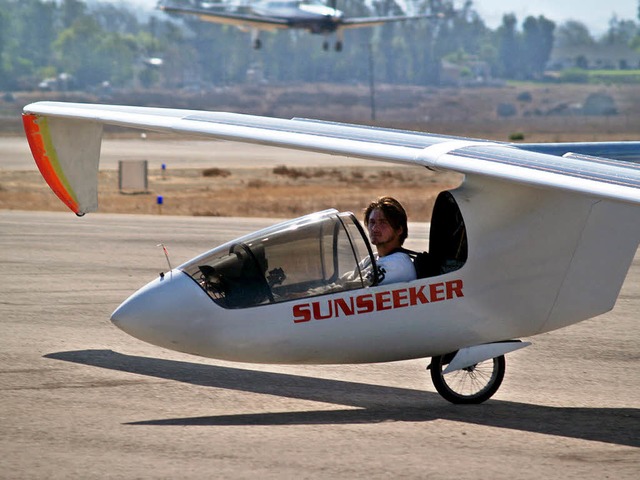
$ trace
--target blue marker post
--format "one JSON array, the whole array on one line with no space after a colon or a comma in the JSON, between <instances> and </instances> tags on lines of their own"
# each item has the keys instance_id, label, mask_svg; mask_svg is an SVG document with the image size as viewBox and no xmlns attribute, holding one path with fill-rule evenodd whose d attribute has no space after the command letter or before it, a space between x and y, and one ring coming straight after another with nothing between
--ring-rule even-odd
<instances>
[{"instance_id":1,"label":"blue marker post","mask_svg":"<svg viewBox=\"0 0 640 480\"><path fill-rule=\"evenodd\" d=\"M161 176L163 180L166 180L166 165L164 162L161 166Z\"/></svg>"},{"instance_id":2,"label":"blue marker post","mask_svg":"<svg viewBox=\"0 0 640 480\"><path fill-rule=\"evenodd\" d=\"M161 214L162 214L163 196L159 195L158 194L156 202L158 206L158 213Z\"/></svg>"}]
</instances>

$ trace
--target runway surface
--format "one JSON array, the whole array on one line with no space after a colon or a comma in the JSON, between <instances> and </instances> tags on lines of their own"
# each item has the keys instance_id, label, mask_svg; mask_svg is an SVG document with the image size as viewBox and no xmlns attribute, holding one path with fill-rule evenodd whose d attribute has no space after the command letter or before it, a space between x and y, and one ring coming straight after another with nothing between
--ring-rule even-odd
<instances>
[{"instance_id":1,"label":"runway surface","mask_svg":"<svg viewBox=\"0 0 640 480\"><path fill-rule=\"evenodd\" d=\"M372 162L367 160L273 147L262 146L248 150L247 144L232 142L208 140L193 140L177 139L161 135L154 135L152 139L134 138L119 139L115 138L104 138L101 147L100 170L117 170L120 160L147 160L150 168L160 168L163 163L168 169L217 167L222 168L247 168L264 166L271 168L275 165L282 165L302 167L309 166L337 167L354 166L370 166ZM22 135L13 137L0 137L0 170L36 170L36 165L31 155L27 141ZM396 164L386 164L391 169Z\"/></svg>"},{"instance_id":2,"label":"runway surface","mask_svg":"<svg viewBox=\"0 0 640 480\"><path fill-rule=\"evenodd\" d=\"M425 370L428 359L384 364L348 366L272 366L229 363L175 353L145 344L125 334L109 323L109 314L130 294L168 268L159 242L167 245L174 266L218 244L274 222L269 220L89 214L81 219L70 214L0 211L0 430L0 477L13 479L174 478L480 479L599 478L636 479L640 468L640 321L640 255L636 258L613 312L565 329L535 337L531 347L507 356L507 373L502 387L491 401L479 406L457 406L446 403L435 391ZM426 225L411 225L416 247Z\"/></svg>"}]
</instances>

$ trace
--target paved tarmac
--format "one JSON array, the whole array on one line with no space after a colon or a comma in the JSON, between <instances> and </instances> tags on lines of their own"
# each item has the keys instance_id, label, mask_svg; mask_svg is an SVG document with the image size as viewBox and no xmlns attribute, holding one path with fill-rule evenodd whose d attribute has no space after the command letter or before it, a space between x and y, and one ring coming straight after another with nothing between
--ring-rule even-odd
<instances>
[{"instance_id":1,"label":"paved tarmac","mask_svg":"<svg viewBox=\"0 0 640 480\"><path fill-rule=\"evenodd\" d=\"M317 166L330 167L361 166L371 166L371 161L367 160L273 147L262 146L248 150L248 145L236 142L205 140L186 140L155 134L146 139L140 138L104 138L101 147L100 170L118 170L119 160L147 160L150 168L159 168L164 164L168 169L189 168L204 168L216 166L220 168L248 168L264 166L271 168L275 165L284 165L294 167ZM0 170L36 170L36 165L31 155L27 141L24 136L6 137L0 136ZM384 164L391 169L396 164Z\"/></svg>"},{"instance_id":2,"label":"paved tarmac","mask_svg":"<svg viewBox=\"0 0 640 480\"><path fill-rule=\"evenodd\" d=\"M533 337L533 346L507 356L507 373L503 385L491 401L479 406L454 406L439 398L425 370L428 359L384 364L347 366L274 366L230 363L179 354L148 345L126 335L111 324L108 316L127 296L168 267L159 243L167 245L174 266L222 242L273 222L265 219L202 218L91 214L79 219L68 213L0 211L0 477L10 479L190 478L277 479L541 479L636 479L640 470L640 322L640 254L636 258L613 312L555 332ZM426 226L410 226L411 232L426 232Z\"/></svg>"}]
</instances>

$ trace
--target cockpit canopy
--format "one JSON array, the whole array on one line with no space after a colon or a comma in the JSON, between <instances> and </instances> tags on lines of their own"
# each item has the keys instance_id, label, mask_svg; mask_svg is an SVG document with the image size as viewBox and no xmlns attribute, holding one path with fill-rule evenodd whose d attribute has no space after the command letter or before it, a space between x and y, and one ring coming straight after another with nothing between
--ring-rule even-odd
<instances>
[{"instance_id":1,"label":"cockpit canopy","mask_svg":"<svg viewBox=\"0 0 640 480\"><path fill-rule=\"evenodd\" d=\"M181 266L182 270L193 278L211 297L216 303L226 308L243 308L370 286L375 283L375 268L367 268L368 276L360 266L366 264L375 265L375 261L369 244L359 223L352 213L339 213L335 208L302 217L264 229L223 245Z\"/></svg>"},{"instance_id":2,"label":"cockpit canopy","mask_svg":"<svg viewBox=\"0 0 640 480\"><path fill-rule=\"evenodd\" d=\"M334 208L281 223L230 242L212 250L179 267L184 272L193 278L214 301L224 308L243 308L368 287L378 283L375 258L361 225L351 212L340 213ZM412 257L419 278L444 274L460 269L467 261L468 251L466 227L460 210L453 195L446 191L440 193L435 203L431 221L429 252Z\"/></svg>"}]
</instances>

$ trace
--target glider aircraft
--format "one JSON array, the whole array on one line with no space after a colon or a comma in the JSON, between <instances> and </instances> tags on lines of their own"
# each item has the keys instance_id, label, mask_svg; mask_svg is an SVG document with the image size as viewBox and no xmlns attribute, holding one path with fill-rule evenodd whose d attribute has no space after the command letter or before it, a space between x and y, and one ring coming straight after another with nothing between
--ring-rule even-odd
<instances>
[{"instance_id":1,"label":"glider aircraft","mask_svg":"<svg viewBox=\"0 0 640 480\"><path fill-rule=\"evenodd\" d=\"M318 0L262 0L243 7L242 12L231 12L216 8L204 8L184 7L161 3L157 7L168 13L187 14L196 16L201 20L221 24L235 25L242 30L251 32L253 48L260 49L262 44L258 34L260 30L272 31L280 29L303 29L315 34L329 35L335 33L337 37L335 51L342 51L344 30L349 29L377 26L385 23L428 18L438 18L443 15L436 15L428 14L412 16L358 17L346 18L343 12L335 8L335 0L332 2L332 6L327 6ZM329 43L326 39L323 43L323 50L329 50Z\"/></svg>"},{"instance_id":2,"label":"glider aircraft","mask_svg":"<svg viewBox=\"0 0 640 480\"><path fill-rule=\"evenodd\" d=\"M361 275L358 265L367 256L375 266L375 258L361 225L352 213L326 210L281 223L217 247L163 273L126 299L112 314L111 322L132 336L158 346L200 356L240 362L306 364L370 363L432 357L428 368L437 391L453 403L481 403L498 390L505 372L505 355L530 344L520 339L562 328L612 310L640 240L640 142L549 144L514 144L302 119L281 119L228 113L92 104L37 102L24 107L23 123L36 164L53 191L77 216L96 210L99 157L103 124L312 151L463 173L465 181L457 188L440 193L433 208L428 247L430 273L411 282L382 285Z\"/></svg>"}]
</instances>

